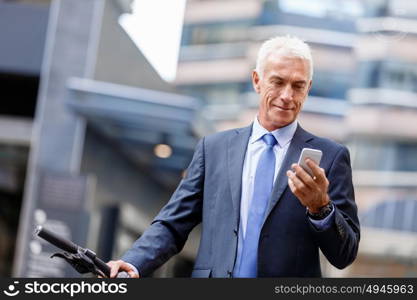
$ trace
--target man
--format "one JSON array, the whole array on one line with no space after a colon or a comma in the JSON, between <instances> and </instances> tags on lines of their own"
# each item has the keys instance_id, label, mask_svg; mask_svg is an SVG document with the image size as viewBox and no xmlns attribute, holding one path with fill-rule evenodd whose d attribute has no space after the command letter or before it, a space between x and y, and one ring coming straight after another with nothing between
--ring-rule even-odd
<instances>
[{"instance_id":1,"label":"man","mask_svg":"<svg viewBox=\"0 0 417 300\"><path fill-rule=\"evenodd\" d=\"M192 277L320 277L319 248L333 266L344 268L356 258L360 235L359 224L352 183L349 153L345 147L327 139L314 136L301 128L297 121L297 117L312 85L313 66L309 46L297 38L288 36L274 38L265 42L259 51L256 68L252 74L253 85L260 98L258 115L249 127L220 132L203 138L197 146L186 175L169 201L156 217L152 224L125 254L121 260L108 262L112 269L112 278L121 270L128 271L131 277L146 276L181 250L191 230L202 221L202 236ZM312 177L296 163L303 148L314 148L324 152L320 167L310 159L305 160L314 173Z\"/></svg>"}]
</instances>

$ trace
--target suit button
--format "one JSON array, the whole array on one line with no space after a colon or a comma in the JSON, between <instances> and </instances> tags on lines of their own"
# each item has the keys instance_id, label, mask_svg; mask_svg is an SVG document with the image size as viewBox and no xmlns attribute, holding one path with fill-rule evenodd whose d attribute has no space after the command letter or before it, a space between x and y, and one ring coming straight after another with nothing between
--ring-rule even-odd
<instances>
[{"instance_id":1,"label":"suit button","mask_svg":"<svg viewBox=\"0 0 417 300\"><path fill-rule=\"evenodd\" d=\"M232 273L229 269L227 272L228 277L231 278L232 277Z\"/></svg>"},{"instance_id":2,"label":"suit button","mask_svg":"<svg viewBox=\"0 0 417 300\"><path fill-rule=\"evenodd\" d=\"M233 229L234 234L237 236L238 234L238 230L237 229Z\"/></svg>"}]
</instances>

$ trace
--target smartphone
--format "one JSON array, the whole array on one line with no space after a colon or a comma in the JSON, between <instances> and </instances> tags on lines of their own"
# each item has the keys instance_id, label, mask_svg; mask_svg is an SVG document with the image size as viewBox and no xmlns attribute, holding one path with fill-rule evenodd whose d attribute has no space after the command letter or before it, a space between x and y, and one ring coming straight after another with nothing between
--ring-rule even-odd
<instances>
[{"instance_id":1,"label":"smartphone","mask_svg":"<svg viewBox=\"0 0 417 300\"><path fill-rule=\"evenodd\" d=\"M321 160L322 155L322 151L320 150L308 148L303 148L299 159L298 164L299 165L312 177L314 176L312 170L308 166L305 161L305 159L309 158L314 161L315 161L317 165L319 165Z\"/></svg>"}]
</instances>

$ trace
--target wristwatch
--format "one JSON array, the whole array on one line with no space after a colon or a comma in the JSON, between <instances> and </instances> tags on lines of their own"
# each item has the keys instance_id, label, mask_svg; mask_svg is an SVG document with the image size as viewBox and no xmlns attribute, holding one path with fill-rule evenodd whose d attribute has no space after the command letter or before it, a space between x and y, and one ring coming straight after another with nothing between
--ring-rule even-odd
<instances>
[{"instance_id":1,"label":"wristwatch","mask_svg":"<svg viewBox=\"0 0 417 300\"><path fill-rule=\"evenodd\" d=\"M327 217L333 210L333 205L331 199L328 204L320 208L320 210L316 213L314 213L310 212L307 208L307 215L314 220L321 220Z\"/></svg>"}]
</instances>

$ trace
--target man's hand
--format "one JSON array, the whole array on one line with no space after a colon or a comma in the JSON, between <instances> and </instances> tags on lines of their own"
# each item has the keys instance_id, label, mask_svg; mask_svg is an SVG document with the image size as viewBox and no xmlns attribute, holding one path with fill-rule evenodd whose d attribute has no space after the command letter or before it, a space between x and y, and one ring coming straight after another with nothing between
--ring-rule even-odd
<instances>
[{"instance_id":1,"label":"man's hand","mask_svg":"<svg viewBox=\"0 0 417 300\"><path fill-rule=\"evenodd\" d=\"M327 194L329 182L325 174L324 169L320 168L312 159L306 158L306 163L311 169L314 176L313 178L301 167L297 164L292 164L291 167L293 171L288 170L287 173L289 186L294 195L299 199L302 205L308 208L311 213L317 213L320 209L322 207L328 204L330 200L328 194Z\"/></svg>"},{"instance_id":2,"label":"man's hand","mask_svg":"<svg viewBox=\"0 0 417 300\"><path fill-rule=\"evenodd\" d=\"M111 268L111 271L110 278L115 278L119 272L125 271L126 272L129 274L130 278L139 278L139 274L135 272L131 265L121 260L116 260L118 261L110 261L106 264Z\"/></svg>"}]
</instances>

